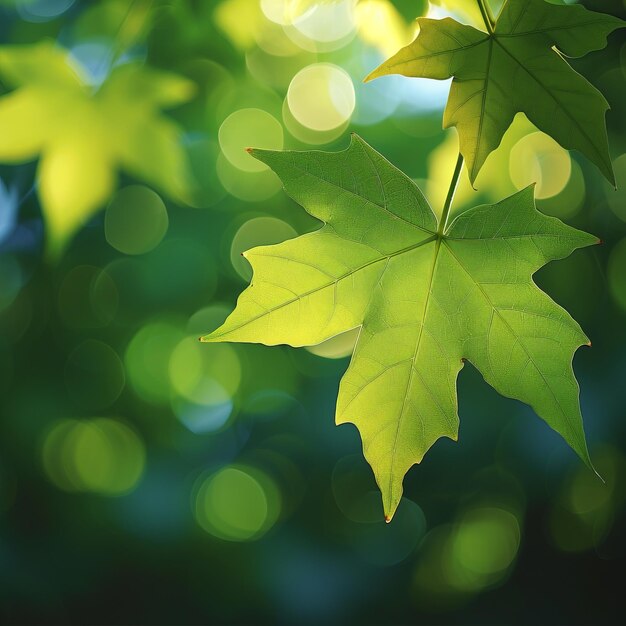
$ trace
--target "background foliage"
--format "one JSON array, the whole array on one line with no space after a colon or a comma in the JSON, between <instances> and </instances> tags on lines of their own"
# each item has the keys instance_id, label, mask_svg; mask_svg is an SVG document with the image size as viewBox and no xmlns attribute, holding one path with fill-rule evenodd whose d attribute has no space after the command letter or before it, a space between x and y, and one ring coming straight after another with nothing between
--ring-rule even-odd
<instances>
[{"instance_id":1,"label":"background foliage","mask_svg":"<svg viewBox=\"0 0 626 626\"><path fill-rule=\"evenodd\" d=\"M354 337L349 335L309 350L242 345L199 345L196 337L221 324L251 274L241 251L310 231L315 224L282 193L276 177L243 148L344 148L353 129L421 184L435 207L442 205L456 157L457 137L440 129L448 83L388 76L364 86L362 77L413 38L413 17L448 13L474 24L471 3L368 0L311 7L303 0L145 1L4 0L0 6L0 473L0 618L9 623L383 622L388 623L613 623L616 619L626 547L623 534L626 493L624 355L626 300L626 53L621 32L611 36L608 48L571 64L604 92L612 108L607 118L618 192L576 153L568 154L519 116L476 180L477 195L464 176L456 204L496 201L536 180L540 209L601 237L605 243L541 270L537 281L580 322L594 344L575 358L592 457L608 484L602 488L560 439L524 406L496 395L469 366L460 377L460 443L441 440L405 481L405 500L391 526L381 520L379 496L353 426L333 426L334 400ZM117 81L120 106L107 108L106 122L91 113L95 102L131 67L143 80ZM31 109L6 105L33 81L60 96L30 99ZM54 78L70 69L80 74L80 97L65 98ZM588 0L588 8L626 17L621 1ZM105 161L112 175L95 191L88 181ZM54 147L61 163L46 179L42 157ZM160 128L171 163L147 138ZM10 55L46 50L27 68ZM47 121L54 108L57 127L51 142ZM97 199L86 208L76 204L87 192ZM159 105L137 114L142 99Z\"/></svg>"}]
</instances>

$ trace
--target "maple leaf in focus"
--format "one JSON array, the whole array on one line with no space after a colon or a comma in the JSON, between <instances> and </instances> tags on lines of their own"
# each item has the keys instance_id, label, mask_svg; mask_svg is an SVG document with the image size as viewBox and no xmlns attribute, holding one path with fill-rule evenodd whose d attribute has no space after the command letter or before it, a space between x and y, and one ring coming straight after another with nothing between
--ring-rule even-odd
<instances>
[{"instance_id":1,"label":"maple leaf in focus","mask_svg":"<svg viewBox=\"0 0 626 626\"><path fill-rule=\"evenodd\" d=\"M188 100L193 92L193 84L188 80L134 63L117 66L100 86L94 87L88 84L86 72L67 51L47 41L34 45L13 45L0 47L0 78L14 90L0 98L0 162L17 164L40 158L38 168L38 191L46 224L48 254L58 256L74 233L104 204L116 187L117 173L120 169L183 202L188 198L190 186L185 155L180 140L180 131L174 123L161 115L161 109L178 105Z\"/></svg>"},{"instance_id":2,"label":"maple leaf in focus","mask_svg":"<svg viewBox=\"0 0 626 626\"><path fill-rule=\"evenodd\" d=\"M575 350L589 341L575 321L532 282L532 275L543 265L599 240L535 210L532 186L494 205L477 206L462 213L442 232L432 210L416 184L358 137L353 136L349 149L338 153L252 150L252 155L272 168L281 179L288 194L325 225L318 230L277 245L257 247L244 254L255 270L251 284L239 297L236 308L221 327L201 339L211 342L231 341L302 346L316 345L345 331L361 328L352 359L340 385L336 416L337 423L354 422L360 431L365 456L371 465L382 494L385 516L390 520L401 498L404 475L440 437L458 438L456 378L466 359L479 369L487 382L502 395L526 402L590 465L579 406L579 389L571 367Z\"/></svg>"}]
</instances>

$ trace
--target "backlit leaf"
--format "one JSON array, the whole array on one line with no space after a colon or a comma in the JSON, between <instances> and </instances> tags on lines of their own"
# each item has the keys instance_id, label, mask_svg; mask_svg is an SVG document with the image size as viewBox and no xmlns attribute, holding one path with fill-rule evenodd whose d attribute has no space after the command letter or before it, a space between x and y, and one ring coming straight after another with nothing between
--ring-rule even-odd
<instances>
[{"instance_id":1,"label":"backlit leaf","mask_svg":"<svg viewBox=\"0 0 626 626\"><path fill-rule=\"evenodd\" d=\"M416 184L355 135L348 150L337 153L252 150L253 156L270 166L281 179L288 194L325 225L321 229L277 245L254 248L245 254L255 270L252 283L241 295L234 311L221 327L202 339L206 342L231 341L312 346L350 329L361 328L355 351L339 390L336 421L356 423L362 437L364 452L382 492L385 515L391 518L401 498L403 477L440 437L458 438L456 380L466 358L479 369L487 382L501 394L528 403L590 466L572 363L574 351L589 341L575 321L533 283L532 276L541 266L598 240L536 211L532 186L494 205L477 206L460 214L440 235L437 218Z\"/></svg>"},{"instance_id":2,"label":"backlit leaf","mask_svg":"<svg viewBox=\"0 0 626 626\"><path fill-rule=\"evenodd\" d=\"M164 191L175 199L185 201L189 193L189 182L186 163L177 126L160 114L160 109L177 105L189 100L193 85L185 79L136 64L127 64L115 68L104 83L97 88L89 84L86 73L67 52L48 41L32 46L6 46L0 49L0 75L15 90L0 98L0 161L7 163L23 163L39 157L39 193L47 229L48 253L58 255L72 236L107 200L116 186L117 171L121 169Z\"/></svg>"},{"instance_id":3,"label":"backlit leaf","mask_svg":"<svg viewBox=\"0 0 626 626\"><path fill-rule=\"evenodd\" d=\"M614 30L624 26L624 22L615 17L590 11L579 5L554 5L541 0L507 0L489 33L447 18L440 20L419 18L420 31L414 42L403 48L369 75L368 80L390 74L439 79L453 78L444 118L444 127L455 126L459 133L461 151L467 161L470 179L473 183L487 157L498 146L517 113L522 112L541 130L550 135L565 148L578 150L597 165L607 179L615 183L608 148L605 115L608 105L601 93L571 68L563 56L579 57L605 46L607 36Z\"/></svg>"}]
</instances>

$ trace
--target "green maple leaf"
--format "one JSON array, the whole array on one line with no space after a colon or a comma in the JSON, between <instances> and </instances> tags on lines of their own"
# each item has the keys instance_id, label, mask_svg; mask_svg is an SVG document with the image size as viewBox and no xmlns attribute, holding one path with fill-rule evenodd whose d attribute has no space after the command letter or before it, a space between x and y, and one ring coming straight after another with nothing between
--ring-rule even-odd
<instances>
[{"instance_id":1,"label":"green maple leaf","mask_svg":"<svg viewBox=\"0 0 626 626\"><path fill-rule=\"evenodd\" d=\"M543 0L506 0L493 29L486 15L487 33L449 18L438 20L419 18L420 31L413 43L402 49L370 74L366 80L390 74L439 79L454 77L444 116L444 127L456 126L459 133L461 152L467 161L470 178L473 183L487 157L498 146L516 114L521 111L541 130L550 135L565 148L579 150L596 164L609 181L615 181L608 149L605 115L608 105L601 93L571 68L562 55L578 57L605 46L608 34L624 25L623 21L612 16L589 11L580 5L562 6L547 3Z\"/></svg>"},{"instance_id":2,"label":"green maple leaf","mask_svg":"<svg viewBox=\"0 0 626 626\"><path fill-rule=\"evenodd\" d=\"M7 163L28 162L40 156L38 171L38 189L46 223L49 254L58 255L74 232L104 204L116 187L116 173L120 168L183 202L188 196L188 172L177 126L160 114L160 108L177 105L189 99L193 90L192 84L185 79L135 64L128 64L116 67L97 90L86 83L84 70L62 49L48 41L31 46L7 46L0 48L0 76L15 90L0 98L0 161Z\"/></svg>"},{"instance_id":3,"label":"green maple leaf","mask_svg":"<svg viewBox=\"0 0 626 626\"><path fill-rule=\"evenodd\" d=\"M282 180L288 194L325 225L319 230L280 244L255 248L244 254L254 269L252 284L240 295L236 308L222 326L201 340L212 342L231 341L304 346L317 344L347 330L361 328L351 362L340 384L336 423L353 422L361 433L364 452L382 492L385 515L390 520L401 498L403 476L440 437L458 438L456 378L467 358L499 393L528 403L590 466L578 400L579 390L571 367L574 351L589 341L575 321L532 282L532 274L549 261L569 255L575 249L599 242L596 238L537 212L530 187L495 205L478 206L460 214L441 234L437 218L417 186L362 140L354 135L349 148L340 153L252 151L252 155L272 168Z\"/></svg>"}]
</instances>

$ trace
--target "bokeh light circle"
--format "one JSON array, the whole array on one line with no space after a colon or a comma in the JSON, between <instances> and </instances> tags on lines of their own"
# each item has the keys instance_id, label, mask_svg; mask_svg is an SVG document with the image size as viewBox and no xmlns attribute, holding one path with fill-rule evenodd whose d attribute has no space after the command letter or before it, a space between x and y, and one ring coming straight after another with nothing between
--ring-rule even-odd
<instances>
[{"instance_id":1,"label":"bokeh light circle","mask_svg":"<svg viewBox=\"0 0 626 626\"><path fill-rule=\"evenodd\" d=\"M303 125L295 119L289 108L287 98L284 99L282 110L282 117L285 127L291 135L299 141L306 144L317 146L331 143L343 135L349 126L349 120L337 127L329 131L317 131Z\"/></svg>"},{"instance_id":2,"label":"bokeh light circle","mask_svg":"<svg viewBox=\"0 0 626 626\"><path fill-rule=\"evenodd\" d=\"M307 11L298 10L298 1L286 0L287 3L291 3L297 9L291 11L290 23L285 25L285 32L291 40L304 50L316 53L322 53L337 50L345 46L352 40L356 33L356 24L354 8L355 0L335 0L331 2L321 2L313 3Z\"/></svg>"},{"instance_id":3,"label":"bokeh light circle","mask_svg":"<svg viewBox=\"0 0 626 626\"><path fill-rule=\"evenodd\" d=\"M511 513L503 509L492 507L485 507L467 511L454 532L449 547L449 560L447 567L451 584L460 589L470 591L486 588L502 580L515 558L519 549L521 532L517 518Z\"/></svg>"},{"instance_id":4,"label":"bokeh light circle","mask_svg":"<svg viewBox=\"0 0 626 626\"><path fill-rule=\"evenodd\" d=\"M350 36L355 31L354 0L334 0L336 2L316 3L310 11L303 14L293 21L295 28L306 37L317 42L326 43L336 42Z\"/></svg>"},{"instance_id":5,"label":"bokeh light circle","mask_svg":"<svg viewBox=\"0 0 626 626\"><path fill-rule=\"evenodd\" d=\"M550 198L560 193L568 183L571 173L571 159L568 152L549 136L540 132L533 132L521 138L511 149L509 165L509 174L512 182L519 190L536 182L535 197L539 199Z\"/></svg>"},{"instance_id":6,"label":"bokeh light circle","mask_svg":"<svg viewBox=\"0 0 626 626\"><path fill-rule=\"evenodd\" d=\"M412 29L408 28L402 15L391 1L385 0L362 0L356 5L355 18L360 39L379 50L385 58L392 56L402 47L411 42Z\"/></svg>"},{"instance_id":7,"label":"bokeh light circle","mask_svg":"<svg viewBox=\"0 0 626 626\"><path fill-rule=\"evenodd\" d=\"M267 169L266 165L255 159L246 152L246 148L251 147L264 149L281 150L283 146L283 131L281 123L269 113L261 109L255 108L246 108L231 113L222 123L219 130L219 144L224 155L232 165L241 170L248 172L261 172Z\"/></svg>"},{"instance_id":8,"label":"bokeh light circle","mask_svg":"<svg viewBox=\"0 0 626 626\"><path fill-rule=\"evenodd\" d=\"M614 485L612 483L611 477L607 477L607 473L598 465L596 465L606 484L600 484L599 480L595 473L591 472L585 467L577 472L572 478L567 494L568 506L569 510L578 515L582 516L600 509L609 503L611 498ZM595 456L594 464L598 463Z\"/></svg>"},{"instance_id":9,"label":"bokeh light circle","mask_svg":"<svg viewBox=\"0 0 626 626\"><path fill-rule=\"evenodd\" d=\"M172 409L179 420L191 433L199 434L215 433L225 428L229 422L234 410L234 402L228 394L216 384L213 403L209 404L197 404L178 397L172 398Z\"/></svg>"},{"instance_id":10,"label":"bokeh light circle","mask_svg":"<svg viewBox=\"0 0 626 626\"><path fill-rule=\"evenodd\" d=\"M571 174L567 183L563 189L557 194L548 198L541 199L537 199L537 207L543 213L565 220L572 218L581 211L585 201L586 184L583 172L579 164L575 161L571 159Z\"/></svg>"},{"instance_id":11,"label":"bokeh light circle","mask_svg":"<svg viewBox=\"0 0 626 626\"><path fill-rule=\"evenodd\" d=\"M60 16L71 8L76 0L16 0L15 5L20 15L25 21L37 23L50 21Z\"/></svg>"},{"instance_id":12,"label":"bokeh light circle","mask_svg":"<svg viewBox=\"0 0 626 626\"><path fill-rule=\"evenodd\" d=\"M260 6L264 16L270 21L278 25L283 26L289 24L291 21L291 17L288 4L288 0L260 0Z\"/></svg>"},{"instance_id":13,"label":"bokeh light circle","mask_svg":"<svg viewBox=\"0 0 626 626\"><path fill-rule=\"evenodd\" d=\"M261 171L243 171L234 166L223 154L219 154L216 165L216 172L221 184L228 193L241 200L248 202L259 202L269 199L281 189L281 183L277 175L271 170L267 168ZM249 159L253 158L246 154Z\"/></svg>"},{"instance_id":14,"label":"bokeh light circle","mask_svg":"<svg viewBox=\"0 0 626 626\"><path fill-rule=\"evenodd\" d=\"M547 529L552 542L560 551L572 553L595 549L600 556L614 556L612 543L609 539L615 532L619 517L619 512L626 501L626 493L623 482L623 477L626 473L626 459L620 450L610 445L601 444L592 450L594 463L605 484L600 483L597 476L586 468L577 468L567 480L552 502L550 514L547 520Z\"/></svg>"},{"instance_id":15,"label":"bokeh light circle","mask_svg":"<svg viewBox=\"0 0 626 626\"><path fill-rule=\"evenodd\" d=\"M127 425L117 419L99 418L90 420L62 420L55 425L48 434L44 442L42 454L43 466L47 475L55 485L67 491L79 491L96 493L109 496L123 495L135 488L142 476L145 465L145 447L138 435Z\"/></svg>"},{"instance_id":16,"label":"bokeh light circle","mask_svg":"<svg viewBox=\"0 0 626 626\"><path fill-rule=\"evenodd\" d=\"M287 223L282 220L271 217L256 217L245 222L236 232L231 243L230 258L232 265L240 276L246 280L252 278L252 270L248 261L241 254L257 246L277 244L297 236L297 232Z\"/></svg>"},{"instance_id":17,"label":"bokeh light circle","mask_svg":"<svg viewBox=\"0 0 626 626\"><path fill-rule=\"evenodd\" d=\"M183 331L175 324L168 321L154 321L141 328L132 338L125 352L124 360L129 381L133 389L143 400L155 404L167 404L170 398L169 358L176 347L185 337Z\"/></svg>"},{"instance_id":18,"label":"bokeh light circle","mask_svg":"<svg viewBox=\"0 0 626 626\"><path fill-rule=\"evenodd\" d=\"M169 373L172 386L177 395L194 404L206 406L219 406L230 400L239 387L241 380L241 365L235 349L228 344L216 344L200 343L196 337L186 337L174 348L169 361Z\"/></svg>"},{"instance_id":19,"label":"bokeh light circle","mask_svg":"<svg viewBox=\"0 0 626 626\"><path fill-rule=\"evenodd\" d=\"M211 476L200 479L197 488L193 504L194 512L198 524L206 531L216 537L230 541L248 541L258 539L274 525L280 513L280 495L274 483L262 472L245 466L235 465L223 468Z\"/></svg>"},{"instance_id":20,"label":"bokeh light circle","mask_svg":"<svg viewBox=\"0 0 626 626\"><path fill-rule=\"evenodd\" d=\"M307 66L295 75L288 88L287 100L290 111L296 120L304 126L317 131L329 131L340 126L350 119L356 103L354 86L350 77L346 72L337 66L329 63L318 63Z\"/></svg>"},{"instance_id":21,"label":"bokeh light circle","mask_svg":"<svg viewBox=\"0 0 626 626\"><path fill-rule=\"evenodd\" d=\"M104 222L105 236L109 244L120 252L131 255L143 254L153 249L161 242L167 231L169 223L167 210L160 196L149 188L139 185L132 185L119 190L107 208Z\"/></svg>"}]
</instances>

